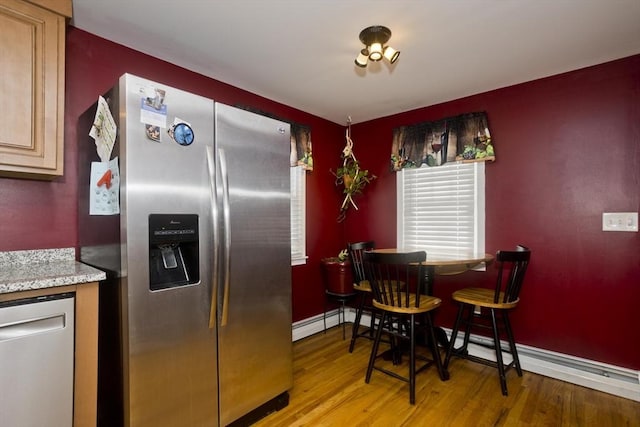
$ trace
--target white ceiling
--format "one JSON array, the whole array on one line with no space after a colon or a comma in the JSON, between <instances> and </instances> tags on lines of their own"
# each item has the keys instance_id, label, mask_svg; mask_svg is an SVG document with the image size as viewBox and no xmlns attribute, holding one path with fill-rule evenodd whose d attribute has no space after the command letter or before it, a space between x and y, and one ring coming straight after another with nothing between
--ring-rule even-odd
<instances>
[{"instance_id":1,"label":"white ceiling","mask_svg":"<svg viewBox=\"0 0 640 427\"><path fill-rule=\"evenodd\" d=\"M340 124L345 124L348 116L357 123L640 53L640 0L260 0L73 0L73 26L237 87ZM354 66L354 60L362 46L358 38L359 32L370 25L385 25L393 31L389 44L402 52L394 66L382 61L362 69Z\"/></svg>"}]
</instances>

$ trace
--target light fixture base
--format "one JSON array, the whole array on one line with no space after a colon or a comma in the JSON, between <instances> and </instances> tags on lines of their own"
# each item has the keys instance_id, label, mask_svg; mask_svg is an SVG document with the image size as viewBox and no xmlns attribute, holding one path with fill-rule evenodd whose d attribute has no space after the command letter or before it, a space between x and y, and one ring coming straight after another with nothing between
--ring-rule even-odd
<instances>
[{"instance_id":1,"label":"light fixture base","mask_svg":"<svg viewBox=\"0 0 640 427\"><path fill-rule=\"evenodd\" d=\"M384 26L375 25L377 26L371 26L364 29L360 32L359 37L360 41L367 46L369 46L375 42L381 43L383 45L388 42L391 36L391 30Z\"/></svg>"}]
</instances>

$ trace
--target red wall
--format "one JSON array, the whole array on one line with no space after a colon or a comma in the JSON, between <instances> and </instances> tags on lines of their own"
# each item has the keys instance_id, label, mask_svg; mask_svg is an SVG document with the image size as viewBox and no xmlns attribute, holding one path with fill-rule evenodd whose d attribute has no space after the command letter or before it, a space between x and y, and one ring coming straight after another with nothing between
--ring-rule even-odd
<instances>
[{"instance_id":1,"label":"red wall","mask_svg":"<svg viewBox=\"0 0 640 427\"><path fill-rule=\"evenodd\" d=\"M76 214L77 195L76 162L77 118L103 93L116 83L120 75L126 72L206 96L231 105L247 105L276 115L284 119L311 126L313 142L315 171L307 176L308 195L307 200L307 249L310 263L293 268L294 322L322 312L324 291L319 272L319 259L338 252L343 245L341 229L334 221L339 194L332 185L332 177L328 171L336 162L342 148L344 127L338 125L203 76L105 40L69 26L66 48L65 157L65 175L51 182L0 178L0 251L70 247L76 246L77 237Z\"/></svg>"},{"instance_id":2,"label":"red wall","mask_svg":"<svg viewBox=\"0 0 640 427\"><path fill-rule=\"evenodd\" d=\"M380 177L359 202L361 210L347 219L347 240L374 239L378 246L396 246L395 179L388 167L393 127L475 111L487 111L498 160L486 166L486 251L493 252L523 243L532 249L532 260L521 296L522 302L512 316L517 342L524 344L640 370L640 317L640 233L601 232L602 212L640 211L640 55L625 59L392 116L354 126L352 134L359 160ZM437 319L448 327L452 324L455 308L449 294L472 280L487 280L482 273L470 272L460 276L438 277L434 292L445 301Z\"/></svg>"},{"instance_id":3,"label":"red wall","mask_svg":"<svg viewBox=\"0 0 640 427\"><path fill-rule=\"evenodd\" d=\"M320 280L319 262L322 257L334 255L350 241L374 238L379 247L395 245L395 178L388 170L392 127L479 110L487 111L499 160L487 166L487 252L523 243L533 248L532 262L520 305L512 317L518 342L534 346L640 370L638 315L633 312L640 299L640 235L636 233L604 233L600 231L602 211L638 211L640 207L638 189L640 158L640 56L425 108L353 126L352 135L359 161L379 177L358 201L359 211L350 212L344 224L335 223L340 196L328 169L337 167L344 140L344 127L188 71L70 27L67 38L65 137L65 177L48 182L0 178L0 251L75 246L77 237L76 220L76 120L125 71L207 96L225 103L248 105L312 127L315 171L307 176L307 239L308 265L293 268L293 290L294 322L323 312L323 286ZM450 325L454 308L447 295L472 279L483 280L478 272L439 278L435 291L445 302L437 320Z\"/></svg>"}]
</instances>

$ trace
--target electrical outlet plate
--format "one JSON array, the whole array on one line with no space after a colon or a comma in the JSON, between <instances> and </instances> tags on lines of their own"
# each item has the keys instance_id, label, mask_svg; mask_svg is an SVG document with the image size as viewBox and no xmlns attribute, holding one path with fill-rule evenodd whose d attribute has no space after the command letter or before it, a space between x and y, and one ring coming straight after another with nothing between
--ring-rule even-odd
<instances>
[{"instance_id":1,"label":"electrical outlet plate","mask_svg":"<svg viewBox=\"0 0 640 427\"><path fill-rule=\"evenodd\" d=\"M602 218L602 231L615 231L638 232L638 212L618 212L614 213L603 213Z\"/></svg>"}]
</instances>

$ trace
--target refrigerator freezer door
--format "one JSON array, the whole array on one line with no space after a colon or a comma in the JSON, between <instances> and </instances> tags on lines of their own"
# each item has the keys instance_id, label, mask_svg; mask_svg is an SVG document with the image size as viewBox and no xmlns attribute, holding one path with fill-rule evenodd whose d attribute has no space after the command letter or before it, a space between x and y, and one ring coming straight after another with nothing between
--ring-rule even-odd
<instances>
[{"instance_id":1,"label":"refrigerator freezer door","mask_svg":"<svg viewBox=\"0 0 640 427\"><path fill-rule=\"evenodd\" d=\"M122 290L125 409L126 426L217 426L217 393L216 338L215 329L209 329L210 305L213 279L211 270L213 247L212 193L207 162L207 147L213 147L214 101L129 75L121 77L120 100L120 126L121 206L121 235L123 275L121 279ZM168 248L160 241L163 237L188 266L195 256L200 271L187 275L174 287L151 289L149 255ZM193 141L186 145L170 134L171 126L177 122L187 122L192 130ZM161 128L150 138L146 121L152 121ZM156 105L146 105L153 93L163 95ZM158 268L173 272L172 263L157 262ZM161 217L160 226L150 232L150 220ZM190 225L181 224L185 218L189 219ZM179 252L174 245L185 245Z\"/></svg>"},{"instance_id":2,"label":"refrigerator freezer door","mask_svg":"<svg viewBox=\"0 0 640 427\"><path fill-rule=\"evenodd\" d=\"M228 215L221 214L220 225L227 223L226 234L229 241L221 246L220 277L219 284L228 283L226 296L222 285L218 297L218 315L226 314L225 324L218 322L220 401L220 423L224 426L291 388L293 380L292 367L290 237L290 195L289 160L290 132L288 124L228 106L216 103L216 151L219 163L221 151L226 165L226 176L219 176L218 202L220 212L228 211Z\"/></svg>"}]
</instances>

